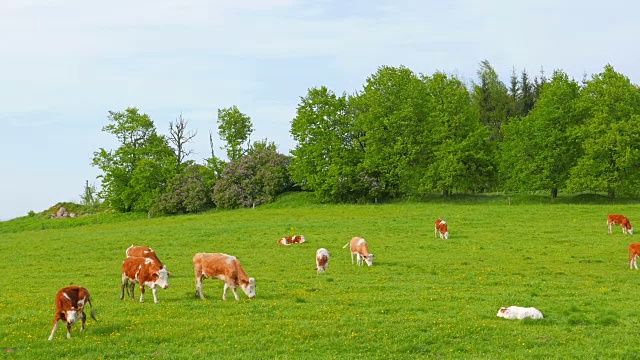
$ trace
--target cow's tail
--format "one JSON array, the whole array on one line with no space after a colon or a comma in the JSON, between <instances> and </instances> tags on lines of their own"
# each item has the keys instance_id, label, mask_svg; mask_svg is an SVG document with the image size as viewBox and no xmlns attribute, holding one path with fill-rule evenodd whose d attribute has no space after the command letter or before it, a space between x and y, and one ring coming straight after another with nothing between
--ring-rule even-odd
<instances>
[{"instance_id":1,"label":"cow's tail","mask_svg":"<svg viewBox=\"0 0 640 360\"><path fill-rule=\"evenodd\" d=\"M90 299L88 299L88 302L90 306L90 315L96 322L98 321L95 315L95 311L93 307Z\"/></svg>"},{"instance_id":2,"label":"cow's tail","mask_svg":"<svg viewBox=\"0 0 640 360\"><path fill-rule=\"evenodd\" d=\"M351 243L347 243L347 244L343 246L343 249L348 247L350 244Z\"/></svg>"}]
</instances>

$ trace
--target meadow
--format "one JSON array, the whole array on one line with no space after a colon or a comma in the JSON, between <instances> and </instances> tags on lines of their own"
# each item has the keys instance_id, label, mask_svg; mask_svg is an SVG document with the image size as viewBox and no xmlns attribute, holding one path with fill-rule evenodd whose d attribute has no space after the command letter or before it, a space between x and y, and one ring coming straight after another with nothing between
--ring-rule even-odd
<instances>
[{"instance_id":1,"label":"meadow","mask_svg":"<svg viewBox=\"0 0 640 360\"><path fill-rule=\"evenodd\" d=\"M493 199L394 203L378 205L316 205L307 194L288 194L272 204L250 209L148 219L139 215L114 215L54 220L27 217L0 224L0 358L172 359L209 358L267 359L476 358L486 359L549 358L635 358L639 356L634 339L640 319L636 306L640 272L628 268L627 245L639 235L623 235L619 226L611 236L606 230L607 213L625 213L636 226L640 218L640 204L634 201L613 203L510 201L503 197ZM151 246L172 273L167 290L158 290L159 303L155 305L149 291L144 303L119 298L121 265L126 248L133 244ZM223 283L216 279L203 282L204 300L196 298L192 259L195 252L224 252L238 257L249 276L257 278L257 297L249 300L240 289L241 301L221 300ZM52 342L47 340L52 328L55 294L62 286L82 285L90 290L99 322L88 319L84 333L75 325L69 340L62 322ZM354 236L364 236L376 258L372 267L352 265L348 249L341 248ZM506 320L495 316L500 306L533 306L544 312L544 320ZM316 275L313 255L322 246L332 254L327 273ZM449 240L434 239L434 221L439 216L447 220L451 236ZM280 247L275 241L293 233L306 235L307 244Z\"/></svg>"}]
</instances>

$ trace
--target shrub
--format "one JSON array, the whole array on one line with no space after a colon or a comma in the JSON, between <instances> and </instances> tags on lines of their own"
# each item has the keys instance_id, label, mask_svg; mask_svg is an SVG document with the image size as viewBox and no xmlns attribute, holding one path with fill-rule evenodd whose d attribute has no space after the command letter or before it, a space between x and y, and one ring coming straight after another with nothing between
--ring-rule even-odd
<instances>
[{"instance_id":1,"label":"shrub","mask_svg":"<svg viewBox=\"0 0 640 360\"><path fill-rule=\"evenodd\" d=\"M272 202L277 195L285 191L291 183L289 178L287 169L289 162L289 158L269 147L254 148L249 154L244 156L237 161L229 163L225 168L221 177L215 185L212 197L218 208L228 208L251 207L265 203Z\"/></svg>"},{"instance_id":2,"label":"shrub","mask_svg":"<svg viewBox=\"0 0 640 360\"><path fill-rule=\"evenodd\" d=\"M207 185L212 174L210 174L211 170L206 167L201 165L194 164L187 166L183 172L175 175L169 182L166 192L160 195L151 210L154 213L174 214L185 213L194 213L209 209L214 206L208 195L209 191Z\"/></svg>"}]
</instances>

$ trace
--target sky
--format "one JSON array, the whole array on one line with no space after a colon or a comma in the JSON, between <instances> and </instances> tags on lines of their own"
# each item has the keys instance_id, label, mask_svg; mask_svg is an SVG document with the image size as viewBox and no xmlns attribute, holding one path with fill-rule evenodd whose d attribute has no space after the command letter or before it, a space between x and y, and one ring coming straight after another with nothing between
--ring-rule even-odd
<instances>
[{"instance_id":1,"label":"sky","mask_svg":"<svg viewBox=\"0 0 640 360\"><path fill-rule=\"evenodd\" d=\"M337 94L358 92L380 66L404 66L427 76L441 70L468 82L476 80L480 62L487 59L506 84L514 68L518 73L525 68L531 77L561 69L577 80L597 74L609 63L636 84L640 84L640 51L638 44L640 3L628 1L556 0L517 1L345 0L180 0L98 1L0 0L0 221L42 211L62 201L79 202L86 180L100 188L99 169L91 165L93 153L101 148L112 150L119 146L114 136L101 131L108 122L108 111L121 111L133 106L150 116L160 134L168 135L169 123L182 115L188 122L188 129L197 134L188 147L195 152L189 158L201 164L210 156L209 133L217 134L217 109L235 106L251 118L254 128L252 140L267 139L276 143L280 152L287 154L296 146L288 131L301 97L311 88L325 86ZM216 156L225 157L218 137L214 137Z\"/></svg>"}]
</instances>

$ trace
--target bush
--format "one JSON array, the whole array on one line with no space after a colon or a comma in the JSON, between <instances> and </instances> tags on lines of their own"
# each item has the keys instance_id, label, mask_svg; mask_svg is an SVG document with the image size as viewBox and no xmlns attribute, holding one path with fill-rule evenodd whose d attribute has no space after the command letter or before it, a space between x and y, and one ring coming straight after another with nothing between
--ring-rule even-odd
<instances>
[{"instance_id":1,"label":"bush","mask_svg":"<svg viewBox=\"0 0 640 360\"><path fill-rule=\"evenodd\" d=\"M235 162L229 163L224 170L221 177L215 185L212 197L217 207L229 209L243 207L251 207L273 201L276 196L286 190L291 184L287 169L289 162L289 158L268 147L261 147L255 149Z\"/></svg>"},{"instance_id":2,"label":"bush","mask_svg":"<svg viewBox=\"0 0 640 360\"><path fill-rule=\"evenodd\" d=\"M206 167L201 165L194 164L187 167L183 172L176 175L170 180L167 190L162 196L161 194L150 211L154 213L172 214L189 213L194 213L206 210L214 206L209 196L209 189L206 183L210 183L211 170Z\"/></svg>"}]
</instances>

